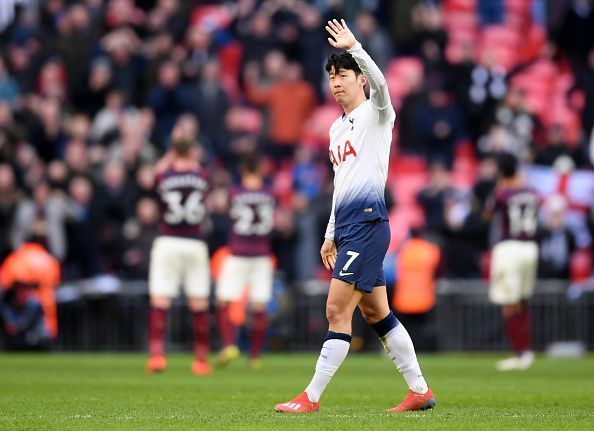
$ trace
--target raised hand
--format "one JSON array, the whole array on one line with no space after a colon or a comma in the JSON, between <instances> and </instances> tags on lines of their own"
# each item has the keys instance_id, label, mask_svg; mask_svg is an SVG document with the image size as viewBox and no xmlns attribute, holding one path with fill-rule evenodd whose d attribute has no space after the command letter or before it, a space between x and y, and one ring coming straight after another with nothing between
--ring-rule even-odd
<instances>
[{"instance_id":1,"label":"raised hand","mask_svg":"<svg viewBox=\"0 0 594 431\"><path fill-rule=\"evenodd\" d=\"M343 18L340 23L336 19L332 19L334 20L329 21L327 26L325 28L332 37L328 37L328 42L334 47L340 49L349 49L353 47L357 41L352 33L346 24Z\"/></svg>"}]
</instances>

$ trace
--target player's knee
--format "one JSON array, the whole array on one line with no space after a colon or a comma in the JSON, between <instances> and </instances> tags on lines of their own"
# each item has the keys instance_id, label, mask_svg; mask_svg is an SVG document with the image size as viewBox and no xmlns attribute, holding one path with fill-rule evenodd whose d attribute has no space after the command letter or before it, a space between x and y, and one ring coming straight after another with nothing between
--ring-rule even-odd
<instances>
[{"instance_id":1,"label":"player's knee","mask_svg":"<svg viewBox=\"0 0 594 431\"><path fill-rule=\"evenodd\" d=\"M350 318L342 307L338 306L338 305L330 303L326 305L326 318L330 324L335 324L340 323L346 319Z\"/></svg>"}]
</instances>

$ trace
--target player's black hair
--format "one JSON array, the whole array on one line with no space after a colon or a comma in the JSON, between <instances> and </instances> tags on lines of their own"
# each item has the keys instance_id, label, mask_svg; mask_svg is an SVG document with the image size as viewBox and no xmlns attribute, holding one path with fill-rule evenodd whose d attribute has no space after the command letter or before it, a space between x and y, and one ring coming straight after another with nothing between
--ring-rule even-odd
<instances>
[{"instance_id":1,"label":"player's black hair","mask_svg":"<svg viewBox=\"0 0 594 431\"><path fill-rule=\"evenodd\" d=\"M325 68L329 74L333 67L337 73L340 69L350 70L354 70L356 76L360 75L362 72L358 65L354 59L351 54L346 51L341 51L332 53L328 58Z\"/></svg>"},{"instance_id":2,"label":"player's black hair","mask_svg":"<svg viewBox=\"0 0 594 431\"><path fill-rule=\"evenodd\" d=\"M247 173L257 174L260 170L261 160L260 156L256 153L251 153L244 157L242 161L241 166L242 170Z\"/></svg>"},{"instance_id":3,"label":"player's black hair","mask_svg":"<svg viewBox=\"0 0 594 431\"><path fill-rule=\"evenodd\" d=\"M511 178L515 176L518 169L518 159L513 155L509 153L503 153L497 156L497 163L498 169L500 176L507 179Z\"/></svg>"}]
</instances>

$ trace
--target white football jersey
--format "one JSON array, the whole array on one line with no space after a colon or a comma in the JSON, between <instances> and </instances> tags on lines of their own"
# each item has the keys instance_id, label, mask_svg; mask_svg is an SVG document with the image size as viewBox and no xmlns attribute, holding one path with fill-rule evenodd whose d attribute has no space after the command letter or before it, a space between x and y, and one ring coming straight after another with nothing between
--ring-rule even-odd
<instances>
[{"instance_id":1,"label":"white football jersey","mask_svg":"<svg viewBox=\"0 0 594 431\"><path fill-rule=\"evenodd\" d=\"M358 41L349 51L370 83L370 99L364 102L347 115L343 115L334 121L330 129L330 139L329 156L335 173L332 211L324 238L334 240L334 228L358 222L362 222L380 218L387 221L388 215L385 203L384 192L388 171L389 157L395 113L391 103L386 81L380 70Z\"/></svg>"}]
</instances>

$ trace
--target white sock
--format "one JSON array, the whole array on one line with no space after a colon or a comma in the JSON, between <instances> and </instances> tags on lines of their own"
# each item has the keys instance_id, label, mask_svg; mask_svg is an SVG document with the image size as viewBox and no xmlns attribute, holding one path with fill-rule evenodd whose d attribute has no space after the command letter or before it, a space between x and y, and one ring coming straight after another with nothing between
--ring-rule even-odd
<instances>
[{"instance_id":1,"label":"white sock","mask_svg":"<svg viewBox=\"0 0 594 431\"><path fill-rule=\"evenodd\" d=\"M384 336L380 338L386 352L398 370L403 376L410 390L416 393L425 394L428 390L428 386L423 376L418 363L412 340L403 325L400 323Z\"/></svg>"},{"instance_id":2,"label":"white sock","mask_svg":"<svg viewBox=\"0 0 594 431\"><path fill-rule=\"evenodd\" d=\"M323 392L333 376L340 366L346 357L350 346L349 342L339 339L329 339L323 343L320 355L316 364L316 371L311 381L305 390L310 401L314 403L318 402Z\"/></svg>"}]
</instances>

